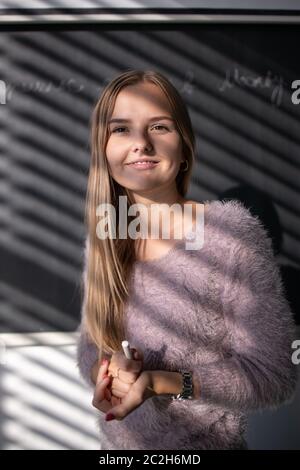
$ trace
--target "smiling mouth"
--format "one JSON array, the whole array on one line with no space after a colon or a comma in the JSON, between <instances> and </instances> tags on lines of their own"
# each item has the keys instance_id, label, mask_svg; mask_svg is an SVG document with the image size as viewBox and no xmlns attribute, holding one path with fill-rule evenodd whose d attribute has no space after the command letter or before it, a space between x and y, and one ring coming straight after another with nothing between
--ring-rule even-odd
<instances>
[{"instance_id":1,"label":"smiling mouth","mask_svg":"<svg viewBox=\"0 0 300 470\"><path fill-rule=\"evenodd\" d=\"M153 169L157 166L159 162L157 161L140 161L142 162L137 161L137 162L127 164L127 166L131 167L132 169L139 170L148 170Z\"/></svg>"},{"instance_id":2,"label":"smiling mouth","mask_svg":"<svg viewBox=\"0 0 300 470\"><path fill-rule=\"evenodd\" d=\"M158 161L148 160L150 161L139 161L127 163L127 165L131 165L140 164L138 165L145 164L156 164L160 162Z\"/></svg>"}]
</instances>

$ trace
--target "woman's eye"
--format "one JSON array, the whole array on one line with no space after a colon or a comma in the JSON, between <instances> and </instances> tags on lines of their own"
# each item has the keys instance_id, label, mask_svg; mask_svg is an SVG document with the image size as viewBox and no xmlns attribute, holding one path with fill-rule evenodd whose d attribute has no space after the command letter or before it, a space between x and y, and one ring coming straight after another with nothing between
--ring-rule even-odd
<instances>
[{"instance_id":1,"label":"woman's eye","mask_svg":"<svg viewBox=\"0 0 300 470\"><path fill-rule=\"evenodd\" d=\"M124 133L122 132L118 132L118 131L126 129L126 127L118 127L120 128L116 128L111 132L114 133ZM157 125L153 127L153 129L160 128L167 130L168 130L168 128L162 125Z\"/></svg>"},{"instance_id":2,"label":"woman's eye","mask_svg":"<svg viewBox=\"0 0 300 470\"><path fill-rule=\"evenodd\" d=\"M115 132L121 129L125 129L125 127L120 127L115 129L111 132L115 133L119 133L117 132Z\"/></svg>"}]
</instances>

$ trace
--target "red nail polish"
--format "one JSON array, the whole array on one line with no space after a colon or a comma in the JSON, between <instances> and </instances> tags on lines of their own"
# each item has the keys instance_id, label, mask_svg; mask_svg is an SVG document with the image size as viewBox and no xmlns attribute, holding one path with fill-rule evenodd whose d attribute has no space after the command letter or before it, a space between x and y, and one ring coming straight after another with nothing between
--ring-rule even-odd
<instances>
[{"instance_id":1,"label":"red nail polish","mask_svg":"<svg viewBox=\"0 0 300 470\"><path fill-rule=\"evenodd\" d=\"M115 419L115 417L112 413L108 413L105 418L106 421L109 421Z\"/></svg>"},{"instance_id":2,"label":"red nail polish","mask_svg":"<svg viewBox=\"0 0 300 470\"><path fill-rule=\"evenodd\" d=\"M101 362L101 366L102 366L108 362L107 359L102 359Z\"/></svg>"}]
</instances>

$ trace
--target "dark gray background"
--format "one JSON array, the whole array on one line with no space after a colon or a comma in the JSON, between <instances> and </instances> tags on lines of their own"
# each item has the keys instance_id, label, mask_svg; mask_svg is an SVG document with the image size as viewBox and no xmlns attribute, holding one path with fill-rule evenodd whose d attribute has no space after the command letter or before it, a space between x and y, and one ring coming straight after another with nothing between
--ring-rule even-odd
<instances>
[{"instance_id":1,"label":"dark gray background","mask_svg":"<svg viewBox=\"0 0 300 470\"><path fill-rule=\"evenodd\" d=\"M297 276L300 262L299 224L299 165L300 143L299 121L300 107L291 103L291 82L300 78L300 62L299 58L300 26L276 25L159 25L131 26L99 25L81 27L63 26L13 31L3 27L0 33L0 78L7 83L7 103L0 106L0 326L1 332L72 331L78 323L80 306L79 285L82 262L82 244L84 239L83 212L89 162L89 122L92 109L104 86L116 75L129 68L154 69L164 73L179 90L188 106L197 139L197 159L188 196L198 200L216 199L219 193L239 183L250 184L270 197L278 213L284 236L280 261L293 267ZM231 87L224 88L225 74L231 77ZM268 75L270 79L268 86L262 86Z\"/></svg>"}]
</instances>

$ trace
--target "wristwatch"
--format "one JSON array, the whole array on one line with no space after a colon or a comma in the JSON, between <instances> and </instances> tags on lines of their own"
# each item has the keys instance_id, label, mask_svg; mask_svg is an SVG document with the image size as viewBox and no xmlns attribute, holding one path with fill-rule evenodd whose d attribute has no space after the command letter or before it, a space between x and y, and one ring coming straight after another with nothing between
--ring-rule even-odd
<instances>
[{"instance_id":1,"label":"wristwatch","mask_svg":"<svg viewBox=\"0 0 300 470\"><path fill-rule=\"evenodd\" d=\"M172 395L172 400L180 400L193 399L193 382L192 373L188 371L182 370L178 371L182 374L183 384L182 392L177 395Z\"/></svg>"}]
</instances>

